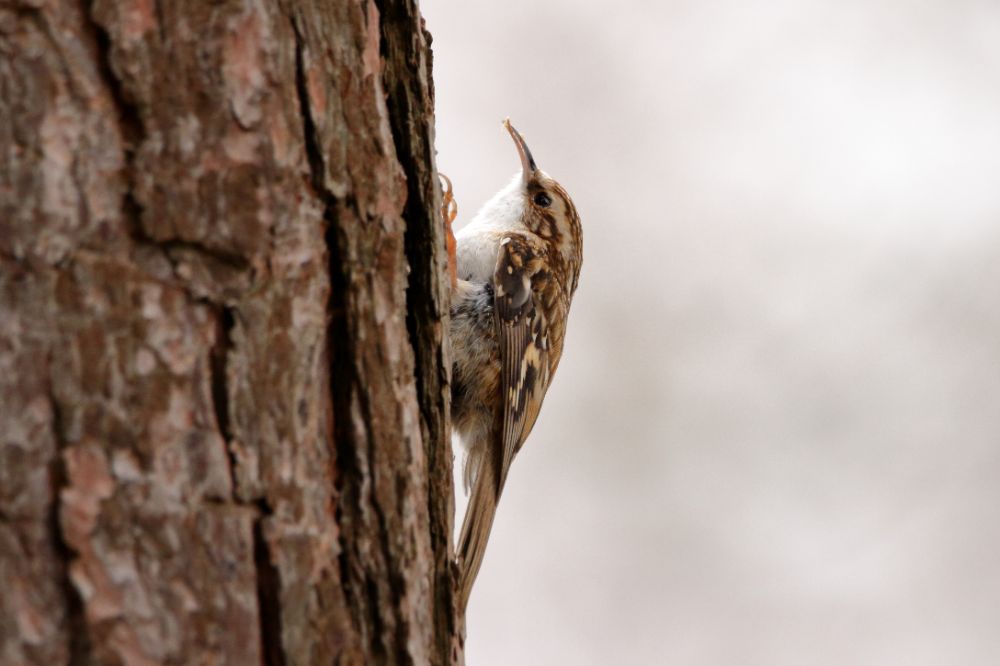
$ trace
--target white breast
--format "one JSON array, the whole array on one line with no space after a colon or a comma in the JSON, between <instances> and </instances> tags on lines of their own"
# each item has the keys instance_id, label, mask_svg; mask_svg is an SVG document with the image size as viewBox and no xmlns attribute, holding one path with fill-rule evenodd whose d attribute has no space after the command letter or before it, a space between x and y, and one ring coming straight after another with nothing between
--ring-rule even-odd
<instances>
[{"instance_id":1,"label":"white breast","mask_svg":"<svg viewBox=\"0 0 1000 666\"><path fill-rule=\"evenodd\" d=\"M506 232L523 229L522 221L524 200L522 175L517 174L509 184L490 199L477 213L471 222L456 233L457 254L457 272L459 278L475 282L491 281L496 264L500 241Z\"/></svg>"}]
</instances>

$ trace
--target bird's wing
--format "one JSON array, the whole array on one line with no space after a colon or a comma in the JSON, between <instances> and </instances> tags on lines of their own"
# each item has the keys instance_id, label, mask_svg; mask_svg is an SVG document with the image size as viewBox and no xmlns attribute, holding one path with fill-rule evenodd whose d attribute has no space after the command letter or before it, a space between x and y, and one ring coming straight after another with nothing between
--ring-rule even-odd
<instances>
[{"instance_id":1,"label":"bird's wing","mask_svg":"<svg viewBox=\"0 0 1000 666\"><path fill-rule=\"evenodd\" d=\"M493 436L500 439L480 460L457 548L462 567L459 584L460 606L464 608L481 564L497 505L512 459L528 435L537 417L549 380L547 324L543 309L537 306L533 284L543 270L545 248L540 240L529 235L512 233L501 241L493 279L494 297L494 316L498 332L501 369L502 412Z\"/></svg>"},{"instance_id":2,"label":"bird's wing","mask_svg":"<svg viewBox=\"0 0 1000 666\"><path fill-rule=\"evenodd\" d=\"M530 432L538 415L549 381L547 322L542 308L537 307L532 287L534 277L543 270L545 249L541 242L527 235L511 234L501 241L494 277L495 318L498 326L501 362L500 385L503 397L499 455L498 493L503 487L512 459Z\"/></svg>"}]
</instances>

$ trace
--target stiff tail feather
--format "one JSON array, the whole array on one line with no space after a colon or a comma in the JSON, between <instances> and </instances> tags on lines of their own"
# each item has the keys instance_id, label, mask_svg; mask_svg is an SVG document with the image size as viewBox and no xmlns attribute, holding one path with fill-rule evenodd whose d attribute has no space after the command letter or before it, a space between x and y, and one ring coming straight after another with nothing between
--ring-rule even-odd
<instances>
[{"instance_id":1,"label":"stiff tail feather","mask_svg":"<svg viewBox=\"0 0 1000 666\"><path fill-rule=\"evenodd\" d=\"M460 608L464 610L468 601L472 586L480 568L493 522L499 496L498 477L495 468L495 461L488 455L481 458L478 472L475 476L472 493L464 519L458 546L458 553L461 565L459 588Z\"/></svg>"}]
</instances>

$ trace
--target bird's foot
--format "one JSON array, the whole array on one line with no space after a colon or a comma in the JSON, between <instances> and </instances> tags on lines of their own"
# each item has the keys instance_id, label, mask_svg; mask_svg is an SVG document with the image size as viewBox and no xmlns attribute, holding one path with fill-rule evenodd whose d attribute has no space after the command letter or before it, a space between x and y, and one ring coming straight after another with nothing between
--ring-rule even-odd
<instances>
[{"instance_id":1,"label":"bird's foot","mask_svg":"<svg viewBox=\"0 0 1000 666\"><path fill-rule=\"evenodd\" d=\"M457 271L456 242L452 227L452 223L457 216L457 203L453 195L452 183L448 177L439 173L440 178L444 181L446 187L442 190L442 206L441 210L446 234L446 244L448 256L448 268L452 289L457 288Z\"/></svg>"}]
</instances>

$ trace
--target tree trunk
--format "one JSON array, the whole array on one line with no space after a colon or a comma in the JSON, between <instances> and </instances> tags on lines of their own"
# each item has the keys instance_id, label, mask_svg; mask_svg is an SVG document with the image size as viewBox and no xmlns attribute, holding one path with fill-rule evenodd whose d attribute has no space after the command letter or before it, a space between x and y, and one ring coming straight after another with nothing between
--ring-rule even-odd
<instances>
[{"instance_id":1,"label":"tree trunk","mask_svg":"<svg viewBox=\"0 0 1000 666\"><path fill-rule=\"evenodd\" d=\"M50 0L0 1L0 664L456 664L463 660L453 598L451 450L448 440L445 259L433 149L433 108L429 43L414 0L227 0L96 0L80 4Z\"/></svg>"}]
</instances>

